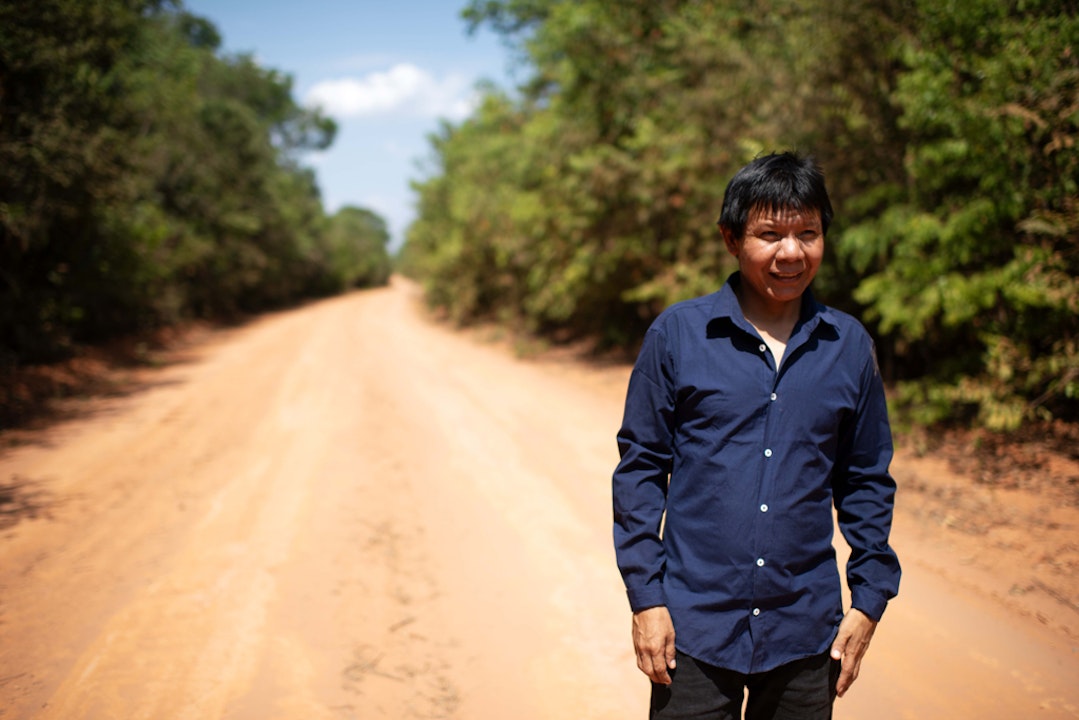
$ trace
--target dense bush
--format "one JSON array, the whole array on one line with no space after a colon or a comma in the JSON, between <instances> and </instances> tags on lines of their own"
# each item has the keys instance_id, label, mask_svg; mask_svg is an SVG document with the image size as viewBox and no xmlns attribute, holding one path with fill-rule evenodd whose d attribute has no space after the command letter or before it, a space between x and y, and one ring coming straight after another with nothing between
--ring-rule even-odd
<instances>
[{"instance_id":1,"label":"dense bush","mask_svg":"<svg viewBox=\"0 0 1079 720\"><path fill-rule=\"evenodd\" d=\"M347 209L327 219L311 172L298 164L301 152L329 146L336 131L333 121L295 104L289 76L258 66L250 57L221 55L217 30L209 22L184 12L179 4L150 0L0 0L0 366L57 358L75 343L158 326L191 316L218 317L279 306L308 296L386 280L386 227L367 211Z\"/></svg>"},{"instance_id":2,"label":"dense bush","mask_svg":"<svg viewBox=\"0 0 1079 720\"><path fill-rule=\"evenodd\" d=\"M1079 259L1076 125L1079 119L1079 26L1074 2L981 0L944 4L931 0L797 0L698 2L687 0L473 0L463 14L474 27L487 24L502 33L524 59L530 75L514 95L490 87L480 108L460 125L446 125L431 139L436 165L416 184L420 210L403 250L404 268L424 281L428 299L462 322L492 317L556 337L588 336L619 346L633 346L652 317L670 302L717 288L732 268L714 225L726 181L738 167L763 151L792 148L814 153L825 168L838 212L828 259L815 288L823 300L863 316L877 337L883 367L899 385L899 402L919 420L970 419L1000 430L1040 416L1079 420Z\"/></svg>"}]
</instances>

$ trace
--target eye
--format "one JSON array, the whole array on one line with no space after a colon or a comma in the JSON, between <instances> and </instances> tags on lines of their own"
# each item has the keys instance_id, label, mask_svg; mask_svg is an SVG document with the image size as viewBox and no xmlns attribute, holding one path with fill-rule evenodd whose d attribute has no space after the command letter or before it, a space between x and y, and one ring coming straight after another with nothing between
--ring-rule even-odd
<instances>
[{"instance_id":1,"label":"eye","mask_svg":"<svg viewBox=\"0 0 1079 720\"><path fill-rule=\"evenodd\" d=\"M778 240L780 236L777 232L769 230L759 232L758 236L763 239L769 241L774 241Z\"/></svg>"},{"instance_id":2,"label":"eye","mask_svg":"<svg viewBox=\"0 0 1079 720\"><path fill-rule=\"evenodd\" d=\"M815 240L819 237L819 233L815 230L810 229L802 231L799 235L800 239L805 242L811 242Z\"/></svg>"}]
</instances>

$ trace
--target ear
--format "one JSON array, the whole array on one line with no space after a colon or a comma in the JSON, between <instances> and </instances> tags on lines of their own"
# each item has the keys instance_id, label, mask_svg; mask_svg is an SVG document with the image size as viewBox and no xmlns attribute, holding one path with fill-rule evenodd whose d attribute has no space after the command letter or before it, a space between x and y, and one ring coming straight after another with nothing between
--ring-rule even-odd
<instances>
[{"instance_id":1,"label":"ear","mask_svg":"<svg viewBox=\"0 0 1079 720\"><path fill-rule=\"evenodd\" d=\"M733 231L729 228L721 225L720 228L722 234L727 248L731 255L737 258L739 255L741 244L741 239L735 238Z\"/></svg>"}]
</instances>

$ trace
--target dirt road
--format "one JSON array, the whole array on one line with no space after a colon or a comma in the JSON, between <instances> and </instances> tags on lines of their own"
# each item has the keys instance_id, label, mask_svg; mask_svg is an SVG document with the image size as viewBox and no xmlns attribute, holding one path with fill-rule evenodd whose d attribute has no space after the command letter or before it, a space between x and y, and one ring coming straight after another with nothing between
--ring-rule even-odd
<instances>
[{"instance_id":1,"label":"dirt road","mask_svg":"<svg viewBox=\"0 0 1079 720\"><path fill-rule=\"evenodd\" d=\"M451 332L422 318L409 285L328 300L215 335L173 364L144 373L137 393L85 403L85 413L0 454L0 718L246 719L447 718L474 720L644 717L648 690L631 657L628 610L611 552L609 483L627 368L592 368L559 359L519 360L503 347ZM837 706L838 718L1079 718L1079 654L1073 641L956 582L933 540L900 514L894 541L906 566L902 592L884 618L858 684Z\"/></svg>"}]
</instances>

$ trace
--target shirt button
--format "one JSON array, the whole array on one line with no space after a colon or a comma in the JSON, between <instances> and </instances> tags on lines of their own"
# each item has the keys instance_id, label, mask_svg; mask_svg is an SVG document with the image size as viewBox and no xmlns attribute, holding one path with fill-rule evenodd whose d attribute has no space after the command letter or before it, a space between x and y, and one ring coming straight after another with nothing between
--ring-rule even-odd
<instances>
[{"instance_id":1,"label":"shirt button","mask_svg":"<svg viewBox=\"0 0 1079 720\"><path fill-rule=\"evenodd\" d=\"M755 616L759 616L760 612L760 609L758 608L754 608L752 612L753 615Z\"/></svg>"},{"instance_id":2,"label":"shirt button","mask_svg":"<svg viewBox=\"0 0 1079 720\"><path fill-rule=\"evenodd\" d=\"M759 345L759 351L763 353L764 352L765 352L767 348L765 344L763 344L763 343Z\"/></svg>"},{"instance_id":3,"label":"shirt button","mask_svg":"<svg viewBox=\"0 0 1079 720\"><path fill-rule=\"evenodd\" d=\"M773 392L772 394L771 392L770 399L771 401L775 401L777 398L777 394Z\"/></svg>"},{"instance_id":4,"label":"shirt button","mask_svg":"<svg viewBox=\"0 0 1079 720\"><path fill-rule=\"evenodd\" d=\"M761 504L760 509L761 512L767 512L769 508L767 504Z\"/></svg>"},{"instance_id":5,"label":"shirt button","mask_svg":"<svg viewBox=\"0 0 1079 720\"><path fill-rule=\"evenodd\" d=\"M762 558L758 558L756 562L757 566L759 567L763 567L766 561Z\"/></svg>"},{"instance_id":6,"label":"shirt button","mask_svg":"<svg viewBox=\"0 0 1079 720\"><path fill-rule=\"evenodd\" d=\"M770 458L772 455L772 450L770 449L765 449L764 452L764 456Z\"/></svg>"}]
</instances>

